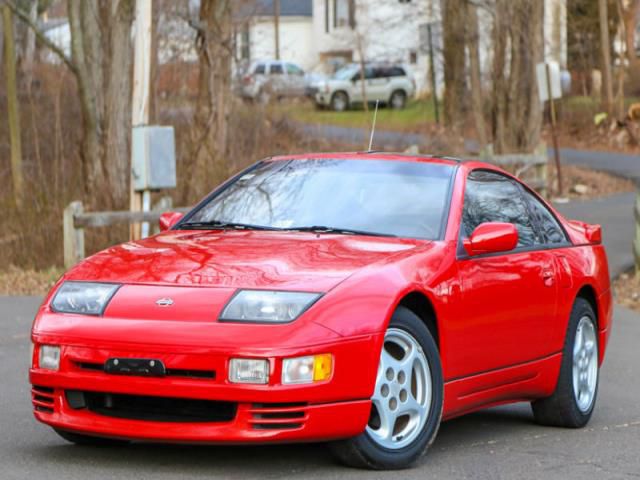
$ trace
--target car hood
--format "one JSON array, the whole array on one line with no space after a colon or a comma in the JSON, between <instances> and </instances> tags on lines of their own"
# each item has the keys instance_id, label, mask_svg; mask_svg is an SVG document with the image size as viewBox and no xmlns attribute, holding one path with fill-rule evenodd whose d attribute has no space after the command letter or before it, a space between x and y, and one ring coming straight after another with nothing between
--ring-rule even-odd
<instances>
[{"instance_id":1,"label":"car hood","mask_svg":"<svg viewBox=\"0 0 640 480\"><path fill-rule=\"evenodd\" d=\"M126 243L103 251L83 261L66 275L67 280L86 280L133 284L241 288L267 288L301 290L324 292L329 290L359 269L424 244L424 240L290 232L238 231L170 231L139 241Z\"/></svg>"}]
</instances>

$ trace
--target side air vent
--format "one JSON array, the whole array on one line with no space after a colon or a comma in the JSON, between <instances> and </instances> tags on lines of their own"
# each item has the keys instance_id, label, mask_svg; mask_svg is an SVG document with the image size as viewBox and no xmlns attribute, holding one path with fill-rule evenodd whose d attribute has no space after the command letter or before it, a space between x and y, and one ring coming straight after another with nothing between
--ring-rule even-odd
<instances>
[{"instance_id":1,"label":"side air vent","mask_svg":"<svg viewBox=\"0 0 640 480\"><path fill-rule=\"evenodd\" d=\"M49 387L45 387L33 385L32 388L32 402L35 410L39 412L50 413L54 413L55 398L54 393L54 389Z\"/></svg>"},{"instance_id":2,"label":"side air vent","mask_svg":"<svg viewBox=\"0 0 640 480\"><path fill-rule=\"evenodd\" d=\"M251 416L250 422L255 430L289 430L301 428L308 418L306 410L307 403L262 403L258 404L253 404L250 410Z\"/></svg>"}]
</instances>

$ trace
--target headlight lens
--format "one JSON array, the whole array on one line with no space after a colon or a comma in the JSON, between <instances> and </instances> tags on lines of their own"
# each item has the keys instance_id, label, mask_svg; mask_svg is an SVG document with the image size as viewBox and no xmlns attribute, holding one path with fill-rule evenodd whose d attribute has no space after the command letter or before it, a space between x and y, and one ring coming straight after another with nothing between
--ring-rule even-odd
<instances>
[{"instance_id":1,"label":"headlight lens","mask_svg":"<svg viewBox=\"0 0 640 480\"><path fill-rule=\"evenodd\" d=\"M48 370L57 371L59 370L60 358L60 346L42 345L39 348L39 357L38 364L39 368Z\"/></svg>"},{"instance_id":2,"label":"headlight lens","mask_svg":"<svg viewBox=\"0 0 640 480\"><path fill-rule=\"evenodd\" d=\"M229 302L220 316L220 320L224 321L276 323L286 323L294 320L307 309L320 297L320 293L273 291L249 290L241 290Z\"/></svg>"},{"instance_id":3,"label":"headlight lens","mask_svg":"<svg viewBox=\"0 0 640 480\"><path fill-rule=\"evenodd\" d=\"M120 286L116 284L68 281L63 283L56 293L51 305L52 309L57 312L66 313L72 313L90 315L101 315L112 297Z\"/></svg>"}]
</instances>

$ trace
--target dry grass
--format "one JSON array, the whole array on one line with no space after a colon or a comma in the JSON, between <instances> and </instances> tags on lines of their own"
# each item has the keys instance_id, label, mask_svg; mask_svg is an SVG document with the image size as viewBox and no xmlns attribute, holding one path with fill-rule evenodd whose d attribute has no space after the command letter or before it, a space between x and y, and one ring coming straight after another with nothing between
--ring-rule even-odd
<instances>
[{"instance_id":1,"label":"dry grass","mask_svg":"<svg viewBox=\"0 0 640 480\"><path fill-rule=\"evenodd\" d=\"M40 271L28 269L24 269L13 266L9 266L6 270L0 272L0 295L17 295L44 296L63 273L62 269L54 267Z\"/></svg>"},{"instance_id":2,"label":"dry grass","mask_svg":"<svg viewBox=\"0 0 640 480\"><path fill-rule=\"evenodd\" d=\"M620 304L636 311L640 313L640 275L637 275L634 270L622 274L619 278L614 281L613 286L614 295L616 303Z\"/></svg>"}]
</instances>

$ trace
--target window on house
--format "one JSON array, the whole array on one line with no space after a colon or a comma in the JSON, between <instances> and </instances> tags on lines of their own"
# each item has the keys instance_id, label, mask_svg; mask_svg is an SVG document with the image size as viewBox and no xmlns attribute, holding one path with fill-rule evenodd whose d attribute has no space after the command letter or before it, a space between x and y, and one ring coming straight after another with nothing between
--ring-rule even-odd
<instances>
[{"instance_id":1,"label":"window on house","mask_svg":"<svg viewBox=\"0 0 640 480\"><path fill-rule=\"evenodd\" d=\"M330 9L329 4L331 0L325 0L325 32L329 34L330 26L330 18L329 20Z\"/></svg>"},{"instance_id":2,"label":"window on house","mask_svg":"<svg viewBox=\"0 0 640 480\"><path fill-rule=\"evenodd\" d=\"M350 22L351 14L350 16L351 7L350 9L351 0L334 0L334 28L340 27L351 26L351 20Z\"/></svg>"},{"instance_id":3,"label":"window on house","mask_svg":"<svg viewBox=\"0 0 640 480\"><path fill-rule=\"evenodd\" d=\"M417 51L413 50L409 52L409 63L412 64L417 64L418 62L418 56Z\"/></svg>"},{"instance_id":4,"label":"window on house","mask_svg":"<svg viewBox=\"0 0 640 480\"><path fill-rule=\"evenodd\" d=\"M250 31L248 26L245 26L242 31L240 37L240 58L244 60L250 60Z\"/></svg>"}]
</instances>

